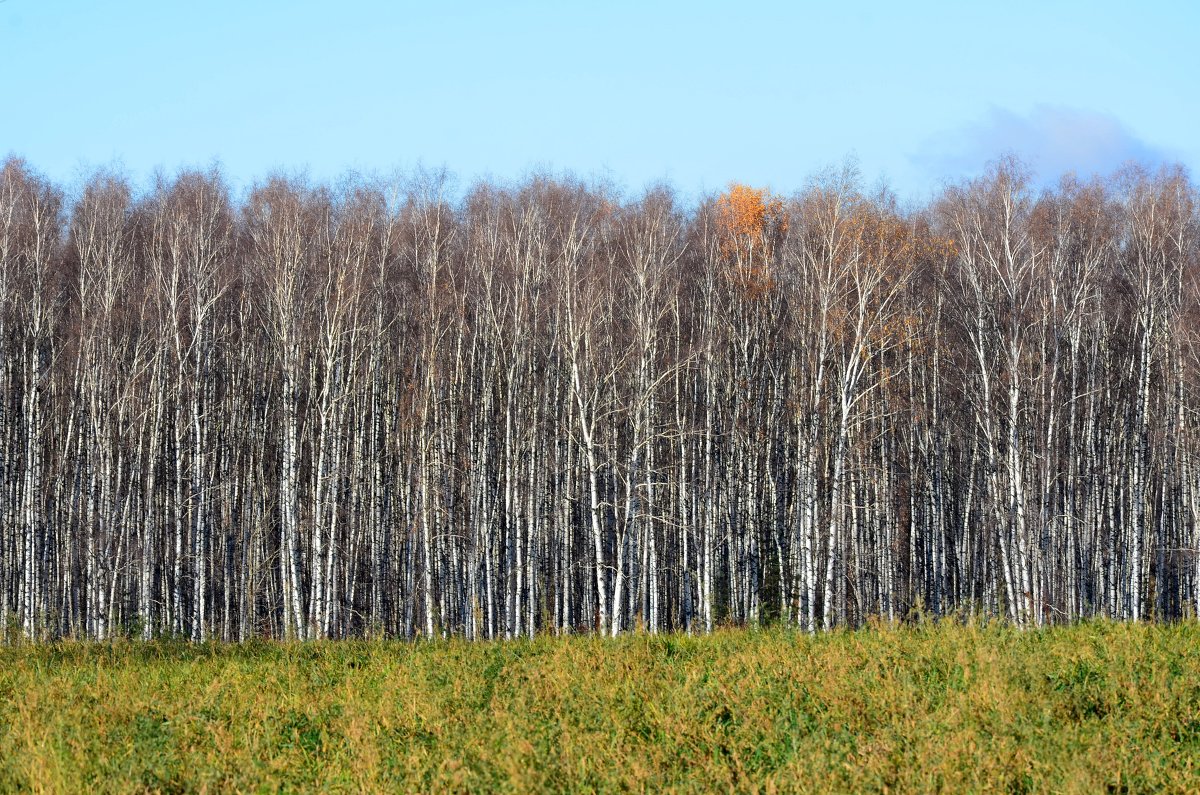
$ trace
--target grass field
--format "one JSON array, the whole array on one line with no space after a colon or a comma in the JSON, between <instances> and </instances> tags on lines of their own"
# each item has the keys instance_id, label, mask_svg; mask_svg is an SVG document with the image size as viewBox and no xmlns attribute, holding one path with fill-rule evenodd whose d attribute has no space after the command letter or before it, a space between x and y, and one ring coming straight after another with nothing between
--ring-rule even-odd
<instances>
[{"instance_id":1,"label":"grass field","mask_svg":"<svg viewBox=\"0 0 1200 795\"><path fill-rule=\"evenodd\" d=\"M1200 791L1200 625L1162 626L1099 623L1042 631L946 624L915 628L879 628L810 637L782 630L725 631L706 637L632 635L614 640L588 637L495 643L346 642L193 646L179 643L59 644L0 648L0 791L347 791L986 791Z\"/></svg>"}]
</instances>

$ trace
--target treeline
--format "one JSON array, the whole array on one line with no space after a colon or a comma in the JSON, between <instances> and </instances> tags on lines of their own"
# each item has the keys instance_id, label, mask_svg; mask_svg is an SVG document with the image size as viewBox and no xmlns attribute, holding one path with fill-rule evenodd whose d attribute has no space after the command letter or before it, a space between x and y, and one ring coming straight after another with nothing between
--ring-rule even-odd
<instances>
[{"instance_id":1,"label":"treeline","mask_svg":"<svg viewBox=\"0 0 1200 795\"><path fill-rule=\"evenodd\" d=\"M1138 620L1195 615L1200 594L1197 513L1200 508L1200 334L1196 189L1181 170L1125 171L1113 178L1036 191L1017 163L1005 162L913 211L861 188L851 171L832 172L787 199L741 186L687 208L661 187L634 198L568 178L533 177L517 185L479 184L455 200L435 174L392 184L352 181L334 187L274 176L235 201L218 172L183 172L138 194L121 174L97 172L71 200L19 159L8 159L0 173L0 619L8 636L180 635L192 638L464 635L470 638L627 629L707 631L719 623L785 622L811 629L924 614L987 613L1027 626L1099 615Z\"/></svg>"}]
</instances>

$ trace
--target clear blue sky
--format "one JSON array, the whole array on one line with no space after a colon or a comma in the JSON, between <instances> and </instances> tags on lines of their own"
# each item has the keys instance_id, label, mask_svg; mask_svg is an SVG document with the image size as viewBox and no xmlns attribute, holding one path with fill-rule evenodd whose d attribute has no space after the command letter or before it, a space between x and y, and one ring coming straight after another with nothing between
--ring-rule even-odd
<instances>
[{"instance_id":1,"label":"clear blue sky","mask_svg":"<svg viewBox=\"0 0 1200 795\"><path fill-rule=\"evenodd\" d=\"M820 169L855 156L868 185L884 176L903 197L924 198L943 181L967 176L1005 148L1018 151L1040 172L1109 170L1127 157L1200 166L1200 2L845 2L811 3L593 2L308 2L1 0L0 16L0 154L17 153L52 178L68 183L90 168L119 162L140 180L153 171L220 162L235 185L245 185L279 167L330 180L348 169L384 172L415 165L446 166L465 183L478 176L514 179L536 166L608 178L632 190L665 178L689 196L738 180L790 194Z\"/></svg>"}]
</instances>

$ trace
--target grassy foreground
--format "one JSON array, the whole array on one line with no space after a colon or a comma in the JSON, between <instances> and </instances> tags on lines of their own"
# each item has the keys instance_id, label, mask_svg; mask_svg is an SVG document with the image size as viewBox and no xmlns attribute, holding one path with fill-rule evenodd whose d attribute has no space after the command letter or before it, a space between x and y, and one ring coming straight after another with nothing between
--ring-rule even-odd
<instances>
[{"instance_id":1,"label":"grassy foreground","mask_svg":"<svg viewBox=\"0 0 1200 795\"><path fill-rule=\"evenodd\" d=\"M635 635L614 640L590 637L476 644L456 641L412 644L367 642L187 646L173 643L60 644L0 649L0 790L93 791L658 791L1200 791L1200 626L1092 624L1034 632L946 623L936 627L864 630L809 637L786 631L726 631L707 637Z\"/></svg>"}]
</instances>

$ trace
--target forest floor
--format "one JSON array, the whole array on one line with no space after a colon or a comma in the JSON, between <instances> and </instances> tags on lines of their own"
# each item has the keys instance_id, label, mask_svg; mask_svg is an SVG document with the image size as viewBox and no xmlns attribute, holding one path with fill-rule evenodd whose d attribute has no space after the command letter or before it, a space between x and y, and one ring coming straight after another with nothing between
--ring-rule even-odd
<instances>
[{"instance_id":1,"label":"forest floor","mask_svg":"<svg viewBox=\"0 0 1200 795\"><path fill-rule=\"evenodd\" d=\"M1038 631L945 622L917 627L880 627L811 636L783 630L727 630L705 637L634 634L616 639L577 637L504 642L321 642L305 644L61 643L0 647L0 791L601 791L1180 792L1200 790L1200 626L1096 623Z\"/></svg>"}]
</instances>

